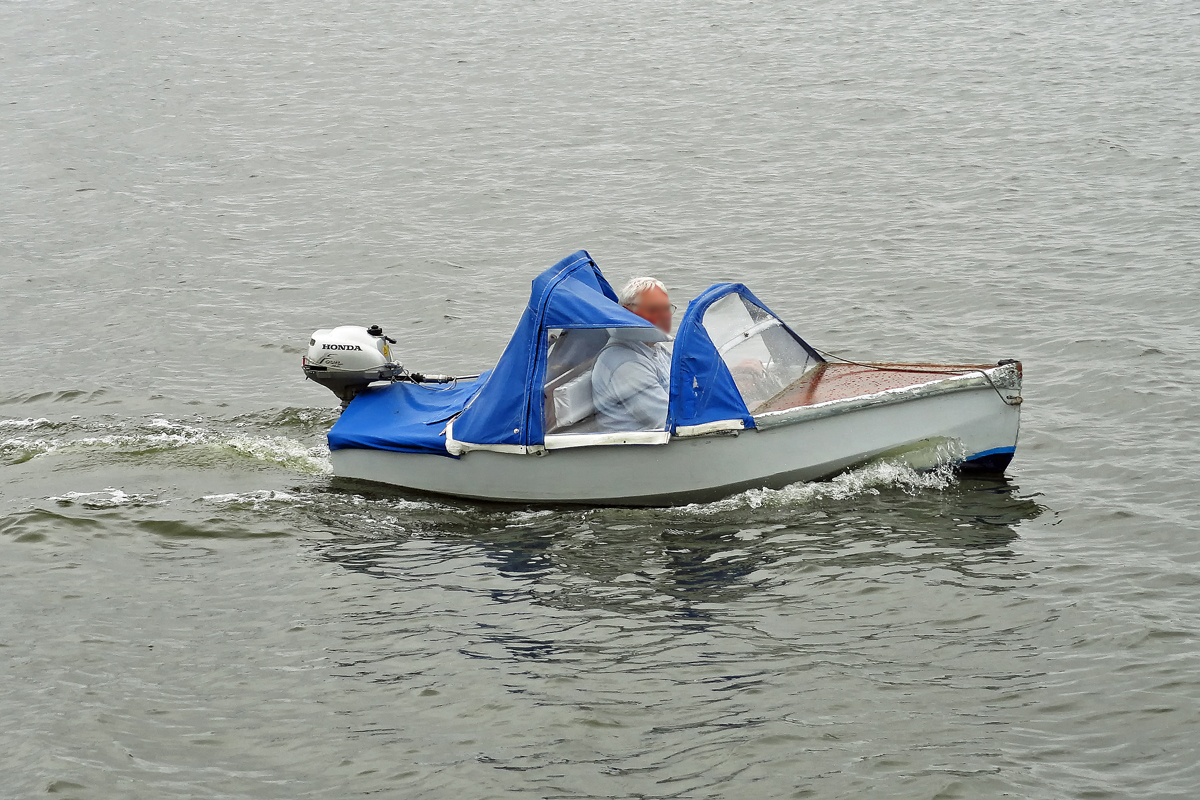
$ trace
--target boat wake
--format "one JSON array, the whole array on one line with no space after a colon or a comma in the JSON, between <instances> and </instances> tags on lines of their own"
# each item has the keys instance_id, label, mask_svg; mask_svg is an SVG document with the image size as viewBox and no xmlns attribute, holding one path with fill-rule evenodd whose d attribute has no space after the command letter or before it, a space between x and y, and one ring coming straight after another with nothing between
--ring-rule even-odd
<instances>
[{"instance_id":1,"label":"boat wake","mask_svg":"<svg viewBox=\"0 0 1200 800\"><path fill-rule=\"evenodd\" d=\"M193 460L208 461L249 460L277 466L302 474L328 474L331 470L328 453L323 444L310 443L291 436L264 433L263 427L307 427L328 422L323 419L306 420L294 409L270 416L269 420L241 417L230 420L196 418L177 420L158 415L137 419L106 417L85 419L76 417L63 421L54 421L44 418L0 419L0 463L14 465L44 457L98 454L127 457L176 451ZM332 412L322 410L317 417L331 416Z\"/></svg>"},{"instance_id":2,"label":"boat wake","mask_svg":"<svg viewBox=\"0 0 1200 800\"><path fill-rule=\"evenodd\" d=\"M77 506L92 510L103 510L126 507L156 506L166 504L166 500L159 499L156 495L128 493L121 489L110 487L99 491L85 492L70 491L58 496L53 496L46 498L60 506Z\"/></svg>"},{"instance_id":3,"label":"boat wake","mask_svg":"<svg viewBox=\"0 0 1200 800\"><path fill-rule=\"evenodd\" d=\"M332 472L323 434L336 416L335 410L292 408L224 418L169 418L157 415L140 418L101 417L54 420L44 418L0 419L0 464L17 465L36 459L78 458L127 461L156 456L175 464L204 470L256 465L318 480L317 484L250 489L245 491L207 494L189 499L234 513L271 514L287 510L325 515L365 516L364 521L392 532L405 528L416 534L430 517L448 526L552 527L597 517L624 516L660 521L735 515L758 509L769 513L794 509L819 510L821 505L897 492L913 495L943 491L958 483L956 471L949 465L922 470L911 465L947 461L944 443L924 454L915 453L854 468L826 481L793 484L780 489L753 489L713 502L657 509L553 508L499 506L410 494L388 488L322 484L322 478ZM110 486L102 491L61 492L45 499L57 504L98 510L158 506L182 499L140 492L136 486Z\"/></svg>"}]
</instances>

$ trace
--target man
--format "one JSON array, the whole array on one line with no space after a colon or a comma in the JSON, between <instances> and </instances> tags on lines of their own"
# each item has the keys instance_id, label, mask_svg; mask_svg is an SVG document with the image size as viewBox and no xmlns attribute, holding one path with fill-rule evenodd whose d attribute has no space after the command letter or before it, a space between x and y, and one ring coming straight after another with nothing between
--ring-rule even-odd
<instances>
[{"instance_id":1,"label":"man","mask_svg":"<svg viewBox=\"0 0 1200 800\"><path fill-rule=\"evenodd\" d=\"M609 340L597 358L592 373L592 389L597 419L607 431L663 430L665 426L669 399L671 352L670 331L675 307L670 304L665 286L653 277L631 279L619 293L619 302L635 314L651 323L669 339L663 342L643 341L645 329L613 329Z\"/></svg>"}]
</instances>

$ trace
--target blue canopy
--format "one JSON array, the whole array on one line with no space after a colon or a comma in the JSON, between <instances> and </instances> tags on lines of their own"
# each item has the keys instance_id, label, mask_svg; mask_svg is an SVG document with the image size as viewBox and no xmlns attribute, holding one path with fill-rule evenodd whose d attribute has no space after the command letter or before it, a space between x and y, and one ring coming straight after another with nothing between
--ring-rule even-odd
<instances>
[{"instance_id":1,"label":"blue canopy","mask_svg":"<svg viewBox=\"0 0 1200 800\"><path fill-rule=\"evenodd\" d=\"M401 382L368 389L354 399L328 434L330 449L363 448L446 455L446 423L453 419L453 437L457 442L511 448L520 453L544 445L545 386L547 370L548 330L641 328L661 337L652 324L618 304L616 295L588 253L580 249L534 279L530 299L510 341L493 370L472 381L441 389ZM689 304L674 344L667 429L675 433L679 427L726 420L741 420L748 429L755 424L729 371L703 325L704 313L713 303L734 292L771 315L770 310L741 284L724 283L712 286ZM805 344L814 359L821 359Z\"/></svg>"},{"instance_id":2,"label":"blue canopy","mask_svg":"<svg viewBox=\"0 0 1200 800\"><path fill-rule=\"evenodd\" d=\"M718 300L735 293L773 317L779 318L742 283L720 283L709 287L691 302L678 326L672 361L670 402L668 412L668 427L674 434L680 426L691 426L726 420L741 420L746 428L755 428L755 423L729 370L703 324L705 312ZM780 320L780 324L816 362L824 360L805 342Z\"/></svg>"},{"instance_id":3,"label":"blue canopy","mask_svg":"<svg viewBox=\"0 0 1200 800\"><path fill-rule=\"evenodd\" d=\"M489 445L537 446L543 444L543 391L549 328L654 328L651 324L618 304L616 294L586 251L580 249L534 279L530 299L510 341L494 369L474 381L460 383L449 389L402 383L373 387L362 392L350 403L328 435L330 449L361 448L447 455L445 423L453 418L455 439Z\"/></svg>"},{"instance_id":4,"label":"blue canopy","mask_svg":"<svg viewBox=\"0 0 1200 800\"><path fill-rule=\"evenodd\" d=\"M587 252L581 249L534 279L530 300L514 334L491 374L454 423L453 431L455 440L467 443L531 447L543 444L544 400L542 390L545 380L548 330L559 328L653 328L652 324L621 306L615 293Z\"/></svg>"}]
</instances>

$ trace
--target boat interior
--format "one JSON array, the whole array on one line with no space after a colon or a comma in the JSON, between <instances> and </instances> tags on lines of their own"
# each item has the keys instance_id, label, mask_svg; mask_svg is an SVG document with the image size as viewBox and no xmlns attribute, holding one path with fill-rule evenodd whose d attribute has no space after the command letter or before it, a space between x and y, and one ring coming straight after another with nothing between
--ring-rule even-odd
<instances>
[{"instance_id":1,"label":"boat interior","mask_svg":"<svg viewBox=\"0 0 1200 800\"><path fill-rule=\"evenodd\" d=\"M873 362L856 364L824 362L811 369L784 389L751 409L751 413L755 415L873 394L888 390L911 387L982 370L994 368L996 364L978 365L953 365L925 363Z\"/></svg>"}]
</instances>

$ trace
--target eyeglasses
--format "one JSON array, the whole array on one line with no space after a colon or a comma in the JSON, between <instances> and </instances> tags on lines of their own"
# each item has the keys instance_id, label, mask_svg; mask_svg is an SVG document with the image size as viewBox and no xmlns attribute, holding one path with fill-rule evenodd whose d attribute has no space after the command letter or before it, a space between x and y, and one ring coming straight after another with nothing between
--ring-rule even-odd
<instances>
[{"instance_id":1,"label":"eyeglasses","mask_svg":"<svg viewBox=\"0 0 1200 800\"><path fill-rule=\"evenodd\" d=\"M669 310L673 315L678 309L675 304L669 304L665 305L659 305L642 307L639 305L633 307L639 308L649 314L654 314Z\"/></svg>"}]
</instances>

